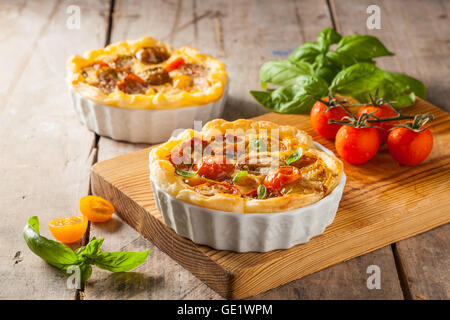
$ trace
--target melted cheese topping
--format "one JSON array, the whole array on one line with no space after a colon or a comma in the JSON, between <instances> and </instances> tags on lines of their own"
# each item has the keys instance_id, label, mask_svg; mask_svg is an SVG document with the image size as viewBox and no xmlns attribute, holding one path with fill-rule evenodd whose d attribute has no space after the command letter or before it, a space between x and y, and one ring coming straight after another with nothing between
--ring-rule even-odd
<instances>
[{"instance_id":1,"label":"melted cheese topping","mask_svg":"<svg viewBox=\"0 0 450 320\"><path fill-rule=\"evenodd\" d=\"M125 41L109 45L105 48L89 51L82 56L74 55L68 61L68 80L72 88L84 97L99 103L117 107L135 109L168 109L207 104L216 101L222 97L227 81L227 75L224 64L211 56L199 52L195 49L187 46L178 49L174 51L171 46L150 37L144 37L135 41ZM149 64L139 59L139 51L146 48L155 48L166 53L168 58ZM124 84L133 85L121 90L117 84L121 79L124 83L123 76L130 72L149 84L130 81ZM157 68L162 68L164 81L153 83L147 79L149 73ZM181 58L185 61L182 66L173 70L169 70L168 75L170 80L168 82L165 69ZM127 71L116 73L119 59L130 59L124 62L129 64ZM205 72L196 72L198 70Z\"/></svg>"}]
</instances>

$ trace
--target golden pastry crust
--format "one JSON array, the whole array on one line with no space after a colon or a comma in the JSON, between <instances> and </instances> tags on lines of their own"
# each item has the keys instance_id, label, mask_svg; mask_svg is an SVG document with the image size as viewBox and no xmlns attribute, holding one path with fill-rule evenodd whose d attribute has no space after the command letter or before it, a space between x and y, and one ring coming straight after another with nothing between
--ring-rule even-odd
<instances>
[{"instance_id":1,"label":"golden pastry crust","mask_svg":"<svg viewBox=\"0 0 450 320\"><path fill-rule=\"evenodd\" d=\"M107 47L86 52L84 56L74 55L68 60L67 67L69 73L68 80L73 90L79 93L84 97L99 103L117 107L133 109L171 109L211 103L221 98L227 83L227 74L223 63L209 55L203 54L193 48L186 46L175 50L169 45L150 37L144 37L135 41L125 41L109 45ZM159 85L148 85L143 93L132 94L116 90L106 92L93 84L83 74L83 70L99 61L105 62L111 65L117 57L133 57L132 70L138 75L152 68L165 68L179 58L183 58L186 65L189 64L204 67L209 72L201 78L201 85L188 87L188 89L175 87L173 82ZM150 66L140 62L135 57L137 52L143 48L159 48L167 53L168 59ZM180 70L168 71L172 79L181 75Z\"/></svg>"},{"instance_id":2,"label":"golden pastry crust","mask_svg":"<svg viewBox=\"0 0 450 320\"><path fill-rule=\"evenodd\" d=\"M217 119L205 124L200 133L191 129L183 131L176 137L172 137L169 141L151 150L149 157L150 165L150 178L161 189L177 199L206 208L229 212L252 213L271 213L292 210L306 206L318 201L331 192L339 183L343 170L342 162L335 157L315 148L312 139L306 132L290 126L282 126L266 121L256 121L240 119L233 122ZM186 143L198 138L197 142L203 141L204 150L215 143L217 137L232 134L234 139L266 139L272 143L277 139L278 145L277 149L267 146L265 152L252 150L247 143L243 142L246 152L229 161L235 166L234 171L227 177L216 180L197 175L188 177L179 174L179 166L173 162L173 157ZM297 166L292 170L301 171L301 179L276 190L277 195L261 199L253 197L254 191L246 192L255 184L266 184L267 176L277 168L268 167L263 162L249 165L249 158L262 159L268 155L278 160L278 165L286 167L286 161L299 147L302 151L302 156L289 167ZM235 182L236 173L241 171L246 168L247 176ZM203 160L201 155L199 160L191 167L190 172ZM202 185L204 189L197 189ZM209 195L208 188L212 188Z\"/></svg>"}]
</instances>

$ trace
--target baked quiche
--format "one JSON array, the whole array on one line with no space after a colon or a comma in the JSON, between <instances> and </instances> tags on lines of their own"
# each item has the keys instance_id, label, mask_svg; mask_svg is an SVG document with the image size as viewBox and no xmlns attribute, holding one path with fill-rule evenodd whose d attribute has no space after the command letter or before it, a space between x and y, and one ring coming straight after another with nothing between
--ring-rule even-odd
<instances>
[{"instance_id":1,"label":"baked quiche","mask_svg":"<svg viewBox=\"0 0 450 320\"><path fill-rule=\"evenodd\" d=\"M177 199L203 207L222 211L246 213L268 213L292 210L312 204L327 196L339 183L343 170L343 163L334 156L315 148L312 139L307 133L292 126L283 126L267 121L238 120L231 122L220 119L208 122L199 132L189 128L167 142L151 150L149 157L150 163L150 178L157 187Z\"/></svg>"},{"instance_id":2,"label":"baked quiche","mask_svg":"<svg viewBox=\"0 0 450 320\"><path fill-rule=\"evenodd\" d=\"M105 48L89 51L84 56L74 55L68 60L69 81L72 88L84 97L99 103L123 108L138 109L165 109L207 104L218 100L222 97L227 81L227 74L223 63L209 55L203 54L191 47L185 46L175 50L169 45L150 37L144 37L135 41L125 41L109 45Z\"/></svg>"}]
</instances>

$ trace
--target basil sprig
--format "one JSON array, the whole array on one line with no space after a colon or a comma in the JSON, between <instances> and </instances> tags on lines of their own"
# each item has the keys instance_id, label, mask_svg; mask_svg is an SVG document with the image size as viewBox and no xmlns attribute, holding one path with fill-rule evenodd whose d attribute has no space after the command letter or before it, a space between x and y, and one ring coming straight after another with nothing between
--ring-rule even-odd
<instances>
[{"instance_id":1,"label":"basil sprig","mask_svg":"<svg viewBox=\"0 0 450 320\"><path fill-rule=\"evenodd\" d=\"M286 160L286 164L289 165L295 162L301 158L303 154L303 149L300 147L289 156Z\"/></svg>"},{"instance_id":2,"label":"basil sprig","mask_svg":"<svg viewBox=\"0 0 450 320\"><path fill-rule=\"evenodd\" d=\"M332 28L325 28L318 36L316 42L306 42L291 53L287 60L268 61L260 68L260 80L263 91L250 91L253 97L266 108L279 113L308 113L315 101L311 97L321 97L330 92L352 97L363 103L369 102L369 93L374 94L378 88L380 96L389 101L395 101L394 106L403 107L411 105L415 100L416 96L426 99L426 86L418 80L403 74L386 72L376 67L374 59L384 56L390 56L395 55L388 50L380 40L374 36L357 34L343 37ZM334 44L338 45L334 51L329 48ZM276 86L275 88L267 89L268 84Z\"/></svg>"},{"instance_id":3,"label":"basil sprig","mask_svg":"<svg viewBox=\"0 0 450 320\"><path fill-rule=\"evenodd\" d=\"M198 171L190 172L191 171L186 171L176 168L176 172L177 174L187 178L190 178L194 176L198 173Z\"/></svg>"},{"instance_id":4,"label":"basil sprig","mask_svg":"<svg viewBox=\"0 0 450 320\"><path fill-rule=\"evenodd\" d=\"M144 262L148 256L149 251L137 252L101 252L101 246L104 240L94 238L85 246L80 247L75 252L61 243L48 239L40 235L39 230L39 221L35 215L29 219L23 231L24 238L30 250L51 265L62 271L66 272L69 267L76 266L80 267L81 278L81 282L85 282L90 276L92 272L92 265L114 272L119 272L128 271L135 268Z\"/></svg>"},{"instance_id":5,"label":"basil sprig","mask_svg":"<svg viewBox=\"0 0 450 320\"><path fill-rule=\"evenodd\" d=\"M235 176L232 181L235 183L237 183L240 178L244 176L247 176L248 175L248 171L239 171Z\"/></svg>"},{"instance_id":6,"label":"basil sprig","mask_svg":"<svg viewBox=\"0 0 450 320\"><path fill-rule=\"evenodd\" d=\"M267 191L266 187L263 185L259 185L257 189L257 195L259 199L264 199L266 195Z\"/></svg>"}]
</instances>

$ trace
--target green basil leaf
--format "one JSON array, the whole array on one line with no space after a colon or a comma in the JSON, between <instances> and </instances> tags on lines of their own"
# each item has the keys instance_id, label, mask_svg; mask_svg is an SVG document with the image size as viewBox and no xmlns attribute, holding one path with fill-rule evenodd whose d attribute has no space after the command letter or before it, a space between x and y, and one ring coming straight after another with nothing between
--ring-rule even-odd
<instances>
[{"instance_id":1,"label":"green basil leaf","mask_svg":"<svg viewBox=\"0 0 450 320\"><path fill-rule=\"evenodd\" d=\"M261 139L257 138L253 138L249 143L250 148L257 151L263 152L267 151L267 146L265 142Z\"/></svg>"},{"instance_id":2,"label":"green basil leaf","mask_svg":"<svg viewBox=\"0 0 450 320\"><path fill-rule=\"evenodd\" d=\"M23 234L25 241L32 252L40 257L49 264L61 270L66 270L69 266L77 264L80 262L76 254L71 249L60 243L46 238L39 234L39 222L38 217L34 216L29 219L27 224L24 229Z\"/></svg>"},{"instance_id":3,"label":"green basil leaf","mask_svg":"<svg viewBox=\"0 0 450 320\"><path fill-rule=\"evenodd\" d=\"M90 277L92 273L92 268L90 264L86 264L84 263L79 266L80 268L81 282L83 283L87 281Z\"/></svg>"},{"instance_id":4,"label":"green basil leaf","mask_svg":"<svg viewBox=\"0 0 450 320\"><path fill-rule=\"evenodd\" d=\"M320 50L320 46L318 43L314 42L307 42L300 46L291 53L288 59L293 62L298 62L302 61L304 62L313 63L315 60L317 55L319 55L321 51Z\"/></svg>"},{"instance_id":5,"label":"green basil leaf","mask_svg":"<svg viewBox=\"0 0 450 320\"><path fill-rule=\"evenodd\" d=\"M262 105L272 111L280 113L305 113L309 112L315 102L315 100L310 96L325 96L328 92L328 86L325 80L315 76L301 76L296 79L296 83L293 85L277 89L273 91L268 91L264 92L258 91L250 91L253 97Z\"/></svg>"},{"instance_id":6,"label":"green basil leaf","mask_svg":"<svg viewBox=\"0 0 450 320\"><path fill-rule=\"evenodd\" d=\"M80 247L80 248L75 251L75 254L80 257L92 258L94 256L99 252L104 240L103 238L97 239L94 236L89 243L85 246Z\"/></svg>"},{"instance_id":7,"label":"green basil leaf","mask_svg":"<svg viewBox=\"0 0 450 320\"><path fill-rule=\"evenodd\" d=\"M318 43L322 52L326 52L331 44L333 44L338 43L341 39L342 38L340 34L334 29L329 27L324 29L323 29L319 35L318 34L317 41Z\"/></svg>"},{"instance_id":8,"label":"green basil leaf","mask_svg":"<svg viewBox=\"0 0 450 320\"><path fill-rule=\"evenodd\" d=\"M176 172L177 174L187 178L190 178L194 176L198 173L198 171L192 172L186 171L176 168Z\"/></svg>"},{"instance_id":9,"label":"green basil leaf","mask_svg":"<svg viewBox=\"0 0 450 320\"><path fill-rule=\"evenodd\" d=\"M376 90L380 85L384 79L384 72L373 64L369 63L358 63L347 68L338 73L331 84L331 90L336 93L339 93L345 96L351 96L357 99L361 102L366 102L368 98L368 93Z\"/></svg>"},{"instance_id":10,"label":"green basil leaf","mask_svg":"<svg viewBox=\"0 0 450 320\"><path fill-rule=\"evenodd\" d=\"M350 66L357 63L359 62L353 57L345 53L338 52L334 51L328 51L326 54L326 58L333 63L339 66Z\"/></svg>"},{"instance_id":11,"label":"green basil leaf","mask_svg":"<svg viewBox=\"0 0 450 320\"><path fill-rule=\"evenodd\" d=\"M327 83L327 85L330 84L336 75L338 73L341 71L341 67L338 64L334 63L324 55L318 55L315 62L313 65L313 67L315 71L316 76L320 78L325 80Z\"/></svg>"},{"instance_id":12,"label":"green basil leaf","mask_svg":"<svg viewBox=\"0 0 450 320\"><path fill-rule=\"evenodd\" d=\"M407 93L405 89L396 82L394 82L386 78L380 83L381 84L377 87L378 95L388 101L391 101L395 107L400 108L412 105L415 101L415 97L414 93ZM377 90L371 92L372 96ZM368 101L363 101L366 102Z\"/></svg>"},{"instance_id":13,"label":"green basil leaf","mask_svg":"<svg viewBox=\"0 0 450 320\"><path fill-rule=\"evenodd\" d=\"M303 149L300 147L286 159L286 164L289 165L295 162L301 158L303 154Z\"/></svg>"},{"instance_id":14,"label":"green basil leaf","mask_svg":"<svg viewBox=\"0 0 450 320\"><path fill-rule=\"evenodd\" d=\"M108 270L114 272L122 272L131 270L137 267L141 264L148 258L149 250L145 251L139 252L102 252L97 254L94 261L96 266L102 269Z\"/></svg>"},{"instance_id":15,"label":"green basil leaf","mask_svg":"<svg viewBox=\"0 0 450 320\"><path fill-rule=\"evenodd\" d=\"M305 62L292 62L288 60L280 60L276 61L271 61L267 62L261 67L260 72L260 79L263 89L267 83L271 83L275 85L289 85L293 83L298 76L305 75L309 75L313 74L313 71L311 65Z\"/></svg>"},{"instance_id":16,"label":"green basil leaf","mask_svg":"<svg viewBox=\"0 0 450 320\"><path fill-rule=\"evenodd\" d=\"M401 88L405 91L410 92L408 93L413 93L417 96L423 99L426 99L426 95L427 89L425 85L420 81L414 78L404 74L397 73L393 73L385 72L385 77L395 83Z\"/></svg>"},{"instance_id":17,"label":"green basil leaf","mask_svg":"<svg viewBox=\"0 0 450 320\"><path fill-rule=\"evenodd\" d=\"M267 191L265 186L263 185L259 185L257 189L257 194L259 199L264 199L266 195L266 193Z\"/></svg>"},{"instance_id":18,"label":"green basil leaf","mask_svg":"<svg viewBox=\"0 0 450 320\"><path fill-rule=\"evenodd\" d=\"M395 55L387 49L381 42L378 38L370 35L358 35L344 36L339 42L336 52L345 54L351 56L359 61L363 61L370 60L377 57L386 56L390 56Z\"/></svg>"},{"instance_id":19,"label":"green basil leaf","mask_svg":"<svg viewBox=\"0 0 450 320\"><path fill-rule=\"evenodd\" d=\"M237 183L240 178L244 176L247 176L248 175L248 171L239 171L233 179L232 181L235 183Z\"/></svg>"}]
</instances>

